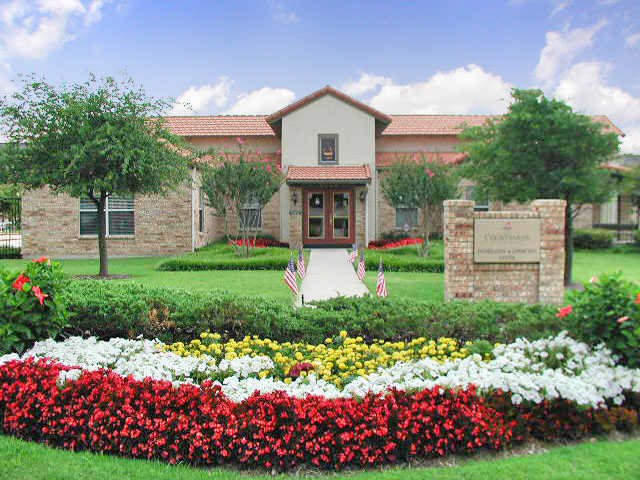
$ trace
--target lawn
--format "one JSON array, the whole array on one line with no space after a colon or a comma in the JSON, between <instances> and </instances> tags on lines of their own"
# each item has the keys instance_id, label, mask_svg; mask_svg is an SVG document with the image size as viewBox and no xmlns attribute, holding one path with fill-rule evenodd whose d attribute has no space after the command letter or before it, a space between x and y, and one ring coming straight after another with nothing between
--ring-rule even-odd
<instances>
[{"instance_id":1,"label":"lawn","mask_svg":"<svg viewBox=\"0 0 640 480\"><path fill-rule=\"evenodd\" d=\"M320 476L314 478L365 480L436 479L440 480L455 479L475 480L494 479L563 480L588 478L599 479L625 479L636 478L640 469L640 440L631 440L623 442L602 441L566 447L552 448L550 452L526 456L513 456L501 459L461 461L462 465L449 468L426 467L420 468L395 467L382 470ZM71 452L53 449L45 446L0 436L0 465L3 480L56 480L82 478L103 479L181 479L185 480L208 479L218 479L222 480L240 478L261 479L274 478L261 472L253 474L218 468L208 470L191 468L186 466L172 466L153 461L126 459L85 452ZM278 478L300 478L299 475L283 475Z\"/></svg>"},{"instance_id":2,"label":"lawn","mask_svg":"<svg viewBox=\"0 0 640 480\"><path fill-rule=\"evenodd\" d=\"M284 283L282 270L237 271L225 270L185 272L167 272L157 271L156 266L168 257L142 257L140 258L115 258L110 260L110 273L132 275L132 279L115 281L131 281L153 286L198 290L221 289L248 295L265 295L285 302L292 301L292 296L288 288ZM592 251L582 250L576 251L574 263L574 277L576 281L587 282L592 276L621 271L624 278L640 283L640 250L631 247L623 248L619 247L602 251ZM441 300L444 296L444 274L415 272L386 272L385 276L391 296L406 297L418 299ZM82 260L62 260L64 271L69 275L94 274L98 272L98 259ZM16 269L24 265L28 260L0 260L0 267ZM367 273L366 282L371 292L375 292L377 270L369 269ZM398 251L397 256L409 256L409 246ZM204 251L199 255L218 255L210 251ZM393 255L388 251L384 255Z\"/></svg>"}]
</instances>

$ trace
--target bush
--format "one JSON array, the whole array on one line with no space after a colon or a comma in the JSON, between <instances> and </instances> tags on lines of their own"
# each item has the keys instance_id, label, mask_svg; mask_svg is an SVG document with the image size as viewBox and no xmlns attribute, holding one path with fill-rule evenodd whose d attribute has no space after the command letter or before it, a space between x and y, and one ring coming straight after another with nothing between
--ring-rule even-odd
<instances>
[{"instance_id":1,"label":"bush","mask_svg":"<svg viewBox=\"0 0 640 480\"><path fill-rule=\"evenodd\" d=\"M390 340L408 339L423 336L428 338L453 337L462 341L483 339L488 341L505 343L518 337L539 338L555 334L567 327L567 323L554 317L556 309L550 306L510 304L487 302L472 303L456 302L415 301L410 299L340 298L314 304L316 308L297 308L263 297L244 297L220 291L198 292L146 287L129 283L112 283L85 280L73 282L65 292L65 300L74 317L68 333L78 335L88 332L101 338L121 337L133 338L141 334L149 338L157 337L165 341L189 341L204 331L216 331L230 338L242 338L246 335L255 335L284 342L292 339L312 343L320 343L344 330L368 340L376 338Z\"/></svg>"},{"instance_id":2,"label":"bush","mask_svg":"<svg viewBox=\"0 0 640 480\"><path fill-rule=\"evenodd\" d=\"M600 280L585 285L584 292L572 294L570 298L572 309L566 318L572 322L572 329L576 338L580 339L589 344L593 345L603 342L616 354L620 356L623 364L633 368L640 367L640 286L620 278L620 274L608 276L603 276Z\"/></svg>"},{"instance_id":3,"label":"bush","mask_svg":"<svg viewBox=\"0 0 640 480\"><path fill-rule=\"evenodd\" d=\"M584 249L604 249L612 246L614 235L611 231L600 229L579 229L574 232L574 237L573 239L575 248Z\"/></svg>"},{"instance_id":4,"label":"bush","mask_svg":"<svg viewBox=\"0 0 640 480\"><path fill-rule=\"evenodd\" d=\"M640 230L636 230L634 233L634 242L636 246L640 246Z\"/></svg>"},{"instance_id":5,"label":"bush","mask_svg":"<svg viewBox=\"0 0 640 480\"><path fill-rule=\"evenodd\" d=\"M14 272L0 271L0 354L11 352L22 352L31 346L35 341L57 336L67 324L67 314L65 306L60 297L64 284L62 270L59 263L51 261L43 257L28 264L23 272Z\"/></svg>"}]
</instances>

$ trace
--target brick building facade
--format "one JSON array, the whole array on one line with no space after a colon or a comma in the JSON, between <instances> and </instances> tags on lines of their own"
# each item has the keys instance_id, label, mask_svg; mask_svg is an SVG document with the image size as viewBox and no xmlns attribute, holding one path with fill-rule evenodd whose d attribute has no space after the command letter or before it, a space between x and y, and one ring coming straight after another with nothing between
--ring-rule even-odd
<instances>
[{"instance_id":1,"label":"brick building facade","mask_svg":"<svg viewBox=\"0 0 640 480\"><path fill-rule=\"evenodd\" d=\"M464 160L464 155L457 151L460 133L465 126L481 125L493 117L481 115L386 115L330 87L326 87L271 115L166 117L167 127L196 147L215 147L231 156L238 154L238 138L242 138L243 148L279 164L286 175L286 182L262 210L258 233L271 236L295 247L306 246L366 244L390 232L401 232L408 228L414 235L421 219L418 211L389 205L381 193L380 177L387 168L400 161L425 158L454 164ZM197 174L194 170L192 186L183 186L164 197L137 197L120 201L114 198L113 227L108 244L110 254L116 256L173 255L191 251L238 229L238 219L217 217L212 209L202 205ZM56 257L97 256L97 244L93 219L80 199L52 195L46 190L26 192L23 198L23 255L27 257L45 254ZM587 206L579 216L578 226L588 226L612 218L613 207ZM624 198L614 213L624 219L633 212ZM623 134L606 116L593 117L611 131ZM442 231L442 214L440 210L435 230ZM467 198L472 192L468 184L461 195ZM485 205L498 210L503 208L499 203Z\"/></svg>"}]
</instances>

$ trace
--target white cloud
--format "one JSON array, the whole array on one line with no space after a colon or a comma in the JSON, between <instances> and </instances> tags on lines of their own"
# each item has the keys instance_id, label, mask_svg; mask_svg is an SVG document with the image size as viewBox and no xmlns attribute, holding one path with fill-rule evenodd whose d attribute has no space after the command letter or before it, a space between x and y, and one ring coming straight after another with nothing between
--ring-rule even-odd
<instances>
[{"instance_id":1,"label":"white cloud","mask_svg":"<svg viewBox=\"0 0 640 480\"><path fill-rule=\"evenodd\" d=\"M170 114L173 115L188 115L196 113L201 113L208 107L212 106L221 107L226 104L230 93L230 88L232 81L226 77L220 77L215 85L205 85L198 87L192 86L179 95L172 108Z\"/></svg>"},{"instance_id":2,"label":"white cloud","mask_svg":"<svg viewBox=\"0 0 640 480\"><path fill-rule=\"evenodd\" d=\"M273 18L277 21L276 22L284 24L297 23L300 21L299 17L293 12L279 12L275 14Z\"/></svg>"},{"instance_id":3,"label":"white cloud","mask_svg":"<svg viewBox=\"0 0 640 480\"><path fill-rule=\"evenodd\" d=\"M640 124L636 124L638 125L628 127L624 129L626 136L622 139L622 143L621 148L622 153L627 153L640 154Z\"/></svg>"},{"instance_id":4,"label":"white cloud","mask_svg":"<svg viewBox=\"0 0 640 480\"><path fill-rule=\"evenodd\" d=\"M289 104L294 100L295 96L294 92L288 89L278 88L264 87L249 93L244 93L239 96L237 100L226 113L229 114L270 114L280 109Z\"/></svg>"},{"instance_id":5,"label":"white cloud","mask_svg":"<svg viewBox=\"0 0 640 480\"><path fill-rule=\"evenodd\" d=\"M536 79L543 82L547 85L551 84L558 72L562 70L564 66L569 64L578 54L593 45L593 38L598 31L605 26L606 22L602 20L595 25L589 28L578 28L571 30L567 26L560 32L546 32L546 46L541 50L539 61L535 69L535 75Z\"/></svg>"},{"instance_id":6,"label":"white cloud","mask_svg":"<svg viewBox=\"0 0 640 480\"><path fill-rule=\"evenodd\" d=\"M555 6L551 14L551 17L553 17L561 12L574 3L571 1L562 1Z\"/></svg>"},{"instance_id":7,"label":"white cloud","mask_svg":"<svg viewBox=\"0 0 640 480\"><path fill-rule=\"evenodd\" d=\"M565 101L577 110L589 114L601 114L606 115L625 132L626 136L622 140L622 151L628 153L640 153L640 97L636 97L618 87L606 85L606 78L611 66L600 61L578 63L565 72L561 78L555 91L554 96Z\"/></svg>"},{"instance_id":8,"label":"white cloud","mask_svg":"<svg viewBox=\"0 0 640 480\"><path fill-rule=\"evenodd\" d=\"M352 96L360 96L373 90L387 82L391 80L390 79L380 76L371 75L366 73L361 73L359 80L348 82L342 85L341 90L345 93Z\"/></svg>"},{"instance_id":9,"label":"white cloud","mask_svg":"<svg viewBox=\"0 0 640 480\"><path fill-rule=\"evenodd\" d=\"M82 23L87 26L98 21L101 17L101 9L113 0L92 0L85 3L79 0L13 0L0 7L0 57L4 59L15 58L40 59L46 58L50 53L60 48L75 37Z\"/></svg>"},{"instance_id":10,"label":"white cloud","mask_svg":"<svg viewBox=\"0 0 640 480\"><path fill-rule=\"evenodd\" d=\"M499 76L486 72L479 66L471 64L466 67L461 67L451 71L437 73L426 81L404 85L396 85L390 80L385 82L378 93L369 101L372 106L390 114L399 113L412 114L436 114L443 113L458 114L481 113L501 113L505 111L510 97L511 85Z\"/></svg>"},{"instance_id":11,"label":"white cloud","mask_svg":"<svg viewBox=\"0 0 640 480\"><path fill-rule=\"evenodd\" d=\"M626 46L631 48L640 45L640 33L638 33L627 36L625 40L625 44Z\"/></svg>"}]
</instances>

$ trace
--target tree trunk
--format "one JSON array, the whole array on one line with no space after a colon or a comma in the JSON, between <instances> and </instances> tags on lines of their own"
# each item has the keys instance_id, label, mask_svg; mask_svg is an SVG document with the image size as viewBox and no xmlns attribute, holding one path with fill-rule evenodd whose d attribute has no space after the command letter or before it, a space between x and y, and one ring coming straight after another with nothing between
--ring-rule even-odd
<instances>
[{"instance_id":1,"label":"tree trunk","mask_svg":"<svg viewBox=\"0 0 640 480\"><path fill-rule=\"evenodd\" d=\"M573 243L573 218L571 210L571 203L569 199L566 199L565 222L565 257L564 280L564 285L569 286L572 282L572 274L573 254L574 250Z\"/></svg>"},{"instance_id":2,"label":"tree trunk","mask_svg":"<svg viewBox=\"0 0 640 480\"><path fill-rule=\"evenodd\" d=\"M109 275L108 265L107 234L107 223L106 213L107 193L102 192L97 202L98 214L98 241L100 264L99 277L105 277Z\"/></svg>"}]
</instances>

